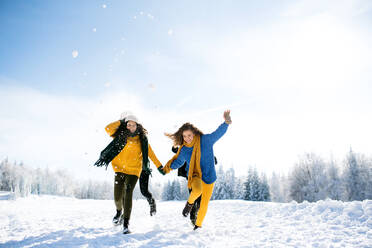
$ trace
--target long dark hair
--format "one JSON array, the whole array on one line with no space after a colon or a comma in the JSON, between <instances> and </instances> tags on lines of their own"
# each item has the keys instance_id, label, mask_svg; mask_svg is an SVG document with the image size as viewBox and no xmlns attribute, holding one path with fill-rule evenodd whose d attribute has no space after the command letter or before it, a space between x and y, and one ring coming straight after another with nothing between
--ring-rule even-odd
<instances>
[{"instance_id":1,"label":"long dark hair","mask_svg":"<svg viewBox=\"0 0 372 248\"><path fill-rule=\"evenodd\" d=\"M174 133L173 134L165 133L166 136L173 140L174 146L178 146L182 145L184 141L183 138L183 132L187 130L188 130L192 131L194 135L197 135L202 136L203 134L201 131L192 124L190 123L185 123Z\"/></svg>"},{"instance_id":2,"label":"long dark hair","mask_svg":"<svg viewBox=\"0 0 372 248\"><path fill-rule=\"evenodd\" d=\"M119 135L123 135L123 139L124 137L126 141L127 139L130 135L131 134L127 126L128 121L121 121L121 123L119 127L113 135L110 136L113 138L114 138L118 136ZM140 136L140 138L147 137L148 132L147 131L141 124L137 123L136 122L137 128L135 132L139 134Z\"/></svg>"}]
</instances>

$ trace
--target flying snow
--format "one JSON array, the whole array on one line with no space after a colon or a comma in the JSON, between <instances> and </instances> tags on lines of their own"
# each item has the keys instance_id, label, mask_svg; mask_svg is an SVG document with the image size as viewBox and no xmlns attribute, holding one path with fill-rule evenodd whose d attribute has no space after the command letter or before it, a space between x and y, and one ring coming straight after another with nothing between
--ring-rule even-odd
<instances>
[{"instance_id":1,"label":"flying snow","mask_svg":"<svg viewBox=\"0 0 372 248\"><path fill-rule=\"evenodd\" d=\"M154 84L150 83L149 85L148 83L148 88L151 90L155 90L156 88L156 86Z\"/></svg>"},{"instance_id":2,"label":"flying snow","mask_svg":"<svg viewBox=\"0 0 372 248\"><path fill-rule=\"evenodd\" d=\"M72 53L72 57L74 58L78 57L78 51L77 50L73 50Z\"/></svg>"}]
</instances>

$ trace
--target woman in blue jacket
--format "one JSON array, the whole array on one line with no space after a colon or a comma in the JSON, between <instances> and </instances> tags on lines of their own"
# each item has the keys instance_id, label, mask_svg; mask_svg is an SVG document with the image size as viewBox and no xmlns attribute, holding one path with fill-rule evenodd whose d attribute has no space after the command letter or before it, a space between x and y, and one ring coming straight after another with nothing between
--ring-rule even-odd
<instances>
[{"instance_id":1,"label":"woman in blue jacket","mask_svg":"<svg viewBox=\"0 0 372 248\"><path fill-rule=\"evenodd\" d=\"M214 164L214 159L213 146L217 140L223 136L227 130L229 124L231 124L230 110L226 110L223 115L225 122L220 125L213 133L204 135L201 131L189 123L186 123L180 127L178 131L172 134L165 134L173 140L175 146L179 147L177 154L163 167L159 167L166 173L168 173L172 170L177 169L183 165L186 161L187 165L186 168L188 180L188 188L192 190L182 213L186 218L191 210L196 199L201 195L201 201L200 208L194 228L194 230L201 227L208 208L208 204L213 192L214 184L216 180L216 172Z\"/></svg>"}]
</instances>

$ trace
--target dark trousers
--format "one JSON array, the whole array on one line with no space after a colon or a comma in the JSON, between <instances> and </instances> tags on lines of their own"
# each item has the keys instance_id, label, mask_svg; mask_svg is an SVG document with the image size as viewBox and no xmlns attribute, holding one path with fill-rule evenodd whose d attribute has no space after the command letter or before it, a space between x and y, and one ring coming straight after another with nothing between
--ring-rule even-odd
<instances>
[{"instance_id":1,"label":"dark trousers","mask_svg":"<svg viewBox=\"0 0 372 248\"><path fill-rule=\"evenodd\" d=\"M123 212L124 217L130 219L131 212L132 208L132 201L133 191L138 180L138 177L134 175L130 175L122 173L117 172L115 173L114 194L114 199L117 211L118 210L122 210L124 207L124 214Z\"/></svg>"},{"instance_id":2,"label":"dark trousers","mask_svg":"<svg viewBox=\"0 0 372 248\"><path fill-rule=\"evenodd\" d=\"M151 175L147 174L143 169L140 176L140 189L141 193L148 201L152 199L153 198L151 193L150 193L148 189L149 177Z\"/></svg>"}]
</instances>

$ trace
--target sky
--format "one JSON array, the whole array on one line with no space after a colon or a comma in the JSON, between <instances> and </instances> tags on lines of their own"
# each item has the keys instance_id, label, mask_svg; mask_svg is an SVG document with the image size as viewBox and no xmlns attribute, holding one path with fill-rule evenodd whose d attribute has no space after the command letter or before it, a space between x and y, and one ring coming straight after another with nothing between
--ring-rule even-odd
<instances>
[{"instance_id":1,"label":"sky","mask_svg":"<svg viewBox=\"0 0 372 248\"><path fill-rule=\"evenodd\" d=\"M108 124L118 119L123 111L132 111L149 132L149 141L161 162L165 164L172 156L170 140L164 136L164 132L173 132L185 122L191 122L205 133L213 132L223 121L222 114L225 109L230 109L233 122L228 131L214 147L216 157L225 170L233 166L237 175L245 175L250 165L262 172L287 173L304 153L314 152L325 158L342 162L350 148L357 152L371 155L372 65L370 61L372 54L372 1L364 0L232 1L71 1L21 1L2 0L0 6L0 159L7 158L30 166L67 170L77 177L110 180L113 172L91 166L110 140L103 128ZM163 180L160 175L154 174L154 180Z\"/></svg>"}]
</instances>

